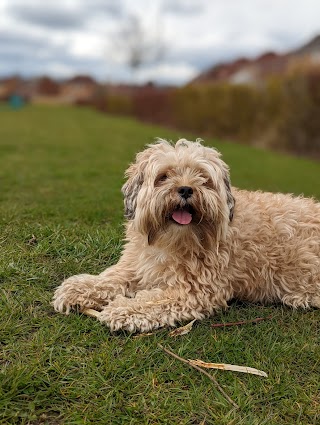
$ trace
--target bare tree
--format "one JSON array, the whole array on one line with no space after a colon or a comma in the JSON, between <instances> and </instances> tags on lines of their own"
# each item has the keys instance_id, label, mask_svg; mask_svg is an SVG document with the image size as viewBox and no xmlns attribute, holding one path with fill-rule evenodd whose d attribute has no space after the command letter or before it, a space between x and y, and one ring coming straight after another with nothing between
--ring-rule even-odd
<instances>
[{"instance_id":1,"label":"bare tree","mask_svg":"<svg viewBox=\"0 0 320 425\"><path fill-rule=\"evenodd\" d=\"M152 30L144 25L141 18L136 15L131 15L129 17L116 35L116 40L115 45L120 51L121 55L132 72L132 76L141 68L145 65L155 63L159 61L163 58L165 50L164 43L161 36L160 31L155 28Z\"/></svg>"}]
</instances>

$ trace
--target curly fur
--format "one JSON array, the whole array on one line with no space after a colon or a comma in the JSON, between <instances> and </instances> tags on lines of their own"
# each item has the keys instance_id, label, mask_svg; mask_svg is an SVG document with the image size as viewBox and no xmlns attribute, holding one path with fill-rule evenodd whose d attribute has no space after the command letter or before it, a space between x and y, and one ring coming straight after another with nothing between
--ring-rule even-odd
<instances>
[{"instance_id":1,"label":"curly fur","mask_svg":"<svg viewBox=\"0 0 320 425\"><path fill-rule=\"evenodd\" d=\"M54 309L68 314L75 306L100 310L99 319L115 331L121 329L144 332L167 325L173 326L184 320L205 318L218 309L227 307L227 302L234 298L263 303L280 302L293 307L320 307L320 204L314 200L288 195L246 191L231 188L228 168L216 150L202 146L199 141L193 142L182 139L173 145L161 139L136 156L136 162L129 167L126 173L127 181L123 187L126 222L126 243L121 257L118 263L96 276L85 274L71 277L55 290ZM187 208L192 214L191 224L181 225L172 219L173 210ZM191 187L193 192L187 200L177 192L183 186Z\"/></svg>"}]
</instances>

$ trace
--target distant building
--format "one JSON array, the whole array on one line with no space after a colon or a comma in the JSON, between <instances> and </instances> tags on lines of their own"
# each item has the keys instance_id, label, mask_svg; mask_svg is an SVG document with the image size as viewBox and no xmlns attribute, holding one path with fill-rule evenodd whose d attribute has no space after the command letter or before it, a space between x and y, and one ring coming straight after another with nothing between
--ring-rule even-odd
<instances>
[{"instance_id":1,"label":"distant building","mask_svg":"<svg viewBox=\"0 0 320 425\"><path fill-rule=\"evenodd\" d=\"M231 62L218 64L201 73L188 84L195 85L219 82L225 82L233 84L258 84L262 82L267 78L271 76L278 76L284 75L296 69L309 69L313 67L320 67L320 35L313 39L308 43L300 48L285 54L279 54L272 52L268 52L254 59L241 58Z\"/></svg>"}]
</instances>

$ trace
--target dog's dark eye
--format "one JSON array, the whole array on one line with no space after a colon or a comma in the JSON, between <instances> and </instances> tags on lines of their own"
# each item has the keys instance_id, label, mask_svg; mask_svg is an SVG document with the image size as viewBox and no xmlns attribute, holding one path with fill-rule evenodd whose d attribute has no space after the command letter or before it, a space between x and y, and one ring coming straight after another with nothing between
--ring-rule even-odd
<instances>
[{"instance_id":1,"label":"dog's dark eye","mask_svg":"<svg viewBox=\"0 0 320 425\"><path fill-rule=\"evenodd\" d=\"M163 174L159 176L157 180L157 183L160 183L165 181L168 177L166 174Z\"/></svg>"},{"instance_id":2,"label":"dog's dark eye","mask_svg":"<svg viewBox=\"0 0 320 425\"><path fill-rule=\"evenodd\" d=\"M214 187L214 185L212 179L208 178L207 178L204 183L204 186L209 187L207 188L213 189Z\"/></svg>"}]
</instances>

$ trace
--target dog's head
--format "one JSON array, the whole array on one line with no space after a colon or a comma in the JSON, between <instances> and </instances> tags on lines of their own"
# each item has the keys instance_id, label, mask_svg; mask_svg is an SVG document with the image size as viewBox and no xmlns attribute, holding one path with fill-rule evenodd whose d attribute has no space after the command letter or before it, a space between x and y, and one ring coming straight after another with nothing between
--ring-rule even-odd
<instances>
[{"instance_id":1,"label":"dog's head","mask_svg":"<svg viewBox=\"0 0 320 425\"><path fill-rule=\"evenodd\" d=\"M199 141L193 142L181 139L174 145L162 139L137 155L136 162L131 165L126 172L127 181L122 189L124 195L125 213L127 219L133 221L134 229L148 236L149 243L153 242L159 234L164 235L174 231L176 237L188 234L196 235L198 239L214 239L218 244L220 240L225 239L229 224L233 217L234 199L232 195L228 167L220 158L220 154L216 150L203 146Z\"/></svg>"}]
</instances>

